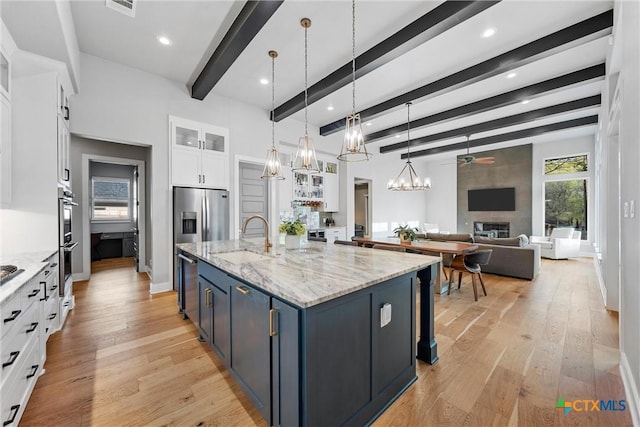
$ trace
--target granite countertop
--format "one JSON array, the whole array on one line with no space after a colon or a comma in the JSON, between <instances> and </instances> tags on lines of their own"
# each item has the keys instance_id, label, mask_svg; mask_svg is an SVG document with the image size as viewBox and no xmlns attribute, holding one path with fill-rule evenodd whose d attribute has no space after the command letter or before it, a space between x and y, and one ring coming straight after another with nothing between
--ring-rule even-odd
<instances>
[{"instance_id":1,"label":"granite countertop","mask_svg":"<svg viewBox=\"0 0 640 427\"><path fill-rule=\"evenodd\" d=\"M17 292L30 280L41 272L48 264L46 260L58 252L58 248L46 251L41 251L19 254L3 254L0 260L0 265L14 265L25 271L15 276L10 280L0 286L0 306L6 300Z\"/></svg>"},{"instance_id":2,"label":"granite countertop","mask_svg":"<svg viewBox=\"0 0 640 427\"><path fill-rule=\"evenodd\" d=\"M288 250L276 242L268 255L264 253L264 239L250 239L178 244L177 248L196 256L214 266L264 290L284 300L303 308L310 307L407 273L418 270L441 261L439 257L389 251L343 245L328 244L320 242L310 242L303 244L299 250ZM233 263L215 255L244 250L265 255L267 259L243 263Z\"/></svg>"}]
</instances>

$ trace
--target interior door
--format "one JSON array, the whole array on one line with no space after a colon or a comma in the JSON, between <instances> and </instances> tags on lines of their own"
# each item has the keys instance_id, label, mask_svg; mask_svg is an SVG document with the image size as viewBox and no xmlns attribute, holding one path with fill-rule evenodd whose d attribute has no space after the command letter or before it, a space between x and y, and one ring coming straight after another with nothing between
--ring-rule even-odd
<instances>
[{"instance_id":1,"label":"interior door","mask_svg":"<svg viewBox=\"0 0 640 427\"><path fill-rule=\"evenodd\" d=\"M139 272L139 268L138 235L139 235L138 230L139 202L139 188L138 181L139 175L138 170L138 166L133 166L132 187L132 202L131 206L132 212L132 227L134 235L133 247L134 251L134 265L136 272Z\"/></svg>"},{"instance_id":2,"label":"interior door","mask_svg":"<svg viewBox=\"0 0 640 427\"><path fill-rule=\"evenodd\" d=\"M248 163L240 163L240 174L239 225L243 224L244 220L253 215L260 215L268 219L268 185L267 181L261 179L262 171L262 166ZM254 220L248 224L248 227L244 236L247 237L265 237L263 223Z\"/></svg>"}]
</instances>

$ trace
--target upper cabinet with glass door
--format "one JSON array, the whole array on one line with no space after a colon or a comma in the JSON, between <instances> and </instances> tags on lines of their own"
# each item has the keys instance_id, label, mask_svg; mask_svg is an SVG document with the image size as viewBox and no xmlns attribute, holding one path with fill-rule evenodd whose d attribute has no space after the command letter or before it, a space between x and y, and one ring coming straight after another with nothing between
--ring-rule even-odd
<instances>
[{"instance_id":1,"label":"upper cabinet with glass door","mask_svg":"<svg viewBox=\"0 0 640 427\"><path fill-rule=\"evenodd\" d=\"M170 116L171 140L171 184L175 186L193 186L207 188L227 189L229 180L228 173L228 153L229 133L226 128Z\"/></svg>"}]
</instances>

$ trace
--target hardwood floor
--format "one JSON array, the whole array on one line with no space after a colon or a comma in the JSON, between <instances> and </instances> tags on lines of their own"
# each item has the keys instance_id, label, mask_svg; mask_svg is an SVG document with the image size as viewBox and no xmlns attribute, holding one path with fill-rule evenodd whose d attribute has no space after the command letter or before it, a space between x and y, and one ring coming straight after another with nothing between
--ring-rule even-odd
<instances>
[{"instance_id":1,"label":"hardwood floor","mask_svg":"<svg viewBox=\"0 0 640 427\"><path fill-rule=\"evenodd\" d=\"M418 362L418 380L375 422L374 426L431 426L546 425L617 426L632 425L629 412L570 412L565 415L554 408L559 399L618 400L625 399L619 372L618 317L604 309L592 261L583 258L566 261L543 260L542 271L534 282L484 274L488 294L475 302L469 276L465 275L460 292L454 289L450 296L436 296L436 332L440 359L434 366ZM176 294L171 292L150 296L148 275L135 273L129 260L103 260L92 264L91 281L73 283L77 306L70 313L63 330L51 336L48 342L46 373L39 379L20 425L108 426L119 425L266 425L206 345L197 341L196 327L177 314Z\"/></svg>"}]
</instances>

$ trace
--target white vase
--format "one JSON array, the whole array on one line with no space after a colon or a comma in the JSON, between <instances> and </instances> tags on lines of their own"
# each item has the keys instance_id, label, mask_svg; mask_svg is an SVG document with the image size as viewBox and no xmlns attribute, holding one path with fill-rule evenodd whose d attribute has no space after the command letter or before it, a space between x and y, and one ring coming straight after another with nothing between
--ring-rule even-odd
<instances>
[{"instance_id":1,"label":"white vase","mask_svg":"<svg viewBox=\"0 0 640 427\"><path fill-rule=\"evenodd\" d=\"M296 235L288 235L288 233L285 237L285 248L288 249L299 249L300 247L300 236Z\"/></svg>"}]
</instances>

